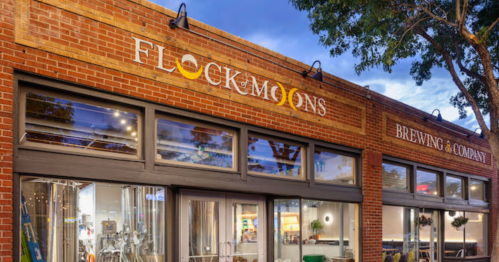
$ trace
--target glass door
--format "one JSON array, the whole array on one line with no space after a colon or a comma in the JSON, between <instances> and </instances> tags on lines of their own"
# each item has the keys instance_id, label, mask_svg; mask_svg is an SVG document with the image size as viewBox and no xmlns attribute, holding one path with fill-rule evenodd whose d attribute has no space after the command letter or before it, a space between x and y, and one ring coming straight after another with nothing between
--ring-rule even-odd
<instances>
[{"instance_id":1,"label":"glass door","mask_svg":"<svg viewBox=\"0 0 499 262\"><path fill-rule=\"evenodd\" d=\"M230 223L226 223L232 228L227 229L227 242L229 246L229 251L227 255L227 261L244 262L251 262L264 261L265 255L264 239L265 233L264 198L247 197L243 196L229 195L227 199L227 208L229 215Z\"/></svg>"},{"instance_id":2,"label":"glass door","mask_svg":"<svg viewBox=\"0 0 499 262\"><path fill-rule=\"evenodd\" d=\"M182 191L181 195L180 240L180 254L182 262L256 262L265 260L265 248L264 244L265 228L264 197L217 193L210 193L199 191Z\"/></svg>"},{"instance_id":3,"label":"glass door","mask_svg":"<svg viewBox=\"0 0 499 262\"><path fill-rule=\"evenodd\" d=\"M419 228L420 254L420 258L427 262L438 262L439 260L439 212L434 210L420 209ZM431 220L431 223L427 222Z\"/></svg>"},{"instance_id":4,"label":"glass door","mask_svg":"<svg viewBox=\"0 0 499 262\"><path fill-rule=\"evenodd\" d=\"M210 194L194 191L182 193L181 201L180 234L180 256L182 262L222 262L225 257L225 225L227 224L225 220L226 215L225 210L226 203L224 194Z\"/></svg>"}]
</instances>

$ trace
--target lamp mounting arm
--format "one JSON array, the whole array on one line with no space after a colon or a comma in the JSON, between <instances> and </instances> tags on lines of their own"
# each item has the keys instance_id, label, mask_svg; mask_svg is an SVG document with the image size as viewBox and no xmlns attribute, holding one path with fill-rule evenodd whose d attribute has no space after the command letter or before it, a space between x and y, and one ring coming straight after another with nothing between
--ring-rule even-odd
<instances>
[{"instance_id":1,"label":"lamp mounting arm","mask_svg":"<svg viewBox=\"0 0 499 262\"><path fill-rule=\"evenodd\" d=\"M314 61L311 67L308 71L306 70L303 71L302 74L303 77L307 77L308 73L310 73L311 72L313 68L316 63L319 63L318 72L321 72L322 71L321 66L321 62L319 60L315 60L317 61Z\"/></svg>"},{"instance_id":2,"label":"lamp mounting arm","mask_svg":"<svg viewBox=\"0 0 499 262\"><path fill-rule=\"evenodd\" d=\"M180 12L182 8L183 5L184 9L183 14L186 13L186 7L185 3L182 3L179 8L179 10L178 10L176 19L179 18Z\"/></svg>"}]
</instances>

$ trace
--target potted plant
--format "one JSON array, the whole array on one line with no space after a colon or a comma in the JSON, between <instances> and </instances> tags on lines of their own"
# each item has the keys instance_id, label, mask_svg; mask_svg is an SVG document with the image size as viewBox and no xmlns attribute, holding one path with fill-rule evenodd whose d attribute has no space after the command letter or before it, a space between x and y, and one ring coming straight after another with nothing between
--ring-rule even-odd
<instances>
[{"instance_id":1,"label":"potted plant","mask_svg":"<svg viewBox=\"0 0 499 262\"><path fill-rule=\"evenodd\" d=\"M319 233L323 228L324 227L320 221L316 219L312 221L310 226L314 234L314 239L317 240L319 239Z\"/></svg>"},{"instance_id":2,"label":"potted plant","mask_svg":"<svg viewBox=\"0 0 499 262\"><path fill-rule=\"evenodd\" d=\"M456 230L461 231L463 230L469 219L463 216L458 216L460 217L454 218L454 220L451 224Z\"/></svg>"},{"instance_id":3,"label":"potted plant","mask_svg":"<svg viewBox=\"0 0 499 262\"><path fill-rule=\"evenodd\" d=\"M419 222L418 220L420 228L423 229L424 227L432 225L433 221L434 220L430 217L426 217L427 216L423 215L419 217Z\"/></svg>"}]
</instances>

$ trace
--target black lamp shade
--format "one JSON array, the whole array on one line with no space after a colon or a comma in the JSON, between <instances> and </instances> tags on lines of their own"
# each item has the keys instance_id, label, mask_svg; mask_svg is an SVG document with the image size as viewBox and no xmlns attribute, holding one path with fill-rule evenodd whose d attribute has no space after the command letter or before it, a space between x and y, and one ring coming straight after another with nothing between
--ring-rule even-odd
<instances>
[{"instance_id":1,"label":"black lamp shade","mask_svg":"<svg viewBox=\"0 0 499 262\"><path fill-rule=\"evenodd\" d=\"M179 8L178 12L177 13L177 17L175 20L173 19L170 20L169 25L172 29L174 29L178 27L181 27L185 29L189 30L189 26L187 18L186 6L185 3L182 3ZM180 12L182 9L182 5L184 8L182 12L181 14Z\"/></svg>"},{"instance_id":2,"label":"black lamp shade","mask_svg":"<svg viewBox=\"0 0 499 262\"><path fill-rule=\"evenodd\" d=\"M312 77L314 79L322 82L323 80L322 70L321 72L319 69L319 71L315 73Z\"/></svg>"},{"instance_id":3,"label":"black lamp shade","mask_svg":"<svg viewBox=\"0 0 499 262\"><path fill-rule=\"evenodd\" d=\"M323 77L322 73L321 64L319 60L316 60L312 65L310 69L307 71L308 70L304 70L301 74L305 79L312 70L315 63L319 63L319 67L317 71L312 77L314 79L322 82L323 81Z\"/></svg>"},{"instance_id":4,"label":"black lamp shade","mask_svg":"<svg viewBox=\"0 0 499 262\"><path fill-rule=\"evenodd\" d=\"M185 11L180 17L175 20L171 19L169 24L172 29L174 29L178 27L182 27L183 28L189 30L189 26L187 18L187 14L186 16ZM185 14L185 16L183 15Z\"/></svg>"},{"instance_id":5,"label":"black lamp shade","mask_svg":"<svg viewBox=\"0 0 499 262\"><path fill-rule=\"evenodd\" d=\"M440 122L444 122L443 121L441 114L439 113L436 119L436 121Z\"/></svg>"},{"instance_id":6,"label":"black lamp shade","mask_svg":"<svg viewBox=\"0 0 499 262\"><path fill-rule=\"evenodd\" d=\"M485 139L484 133L482 131L479 136L479 138L484 139Z\"/></svg>"}]
</instances>

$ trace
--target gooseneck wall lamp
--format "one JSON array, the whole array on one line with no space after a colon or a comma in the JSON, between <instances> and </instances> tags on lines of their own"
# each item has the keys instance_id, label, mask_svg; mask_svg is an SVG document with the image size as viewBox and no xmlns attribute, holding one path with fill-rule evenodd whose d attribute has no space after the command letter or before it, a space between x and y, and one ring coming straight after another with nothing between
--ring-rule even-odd
<instances>
[{"instance_id":1,"label":"gooseneck wall lamp","mask_svg":"<svg viewBox=\"0 0 499 262\"><path fill-rule=\"evenodd\" d=\"M189 30L189 26L187 18L186 7L185 3L182 3L179 8L178 12L177 13L177 18L175 19L171 19L169 23L169 26L173 29L178 28L176 27L181 27L185 29ZM181 15L180 12L182 8L182 5L184 8Z\"/></svg>"},{"instance_id":2,"label":"gooseneck wall lamp","mask_svg":"<svg viewBox=\"0 0 499 262\"><path fill-rule=\"evenodd\" d=\"M314 62L309 70L305 70L302 72L302 76L306 78L308 75L312 70L315 63L319 63L319 66L316 73L311 77L314 79L322 82L323 80L321 65L320 61L318 60L314 61Z\"/></svg>"},{"instance_id":3,"label":"gooseneck wall lamp","mask_svg":"<svg viewBox=\"0 0 499 262\"><path fill-rule=\"evenodd\" d=\"M471 134L467 134L467 138L469 138L475 134L478 129L479 129L481 128L476 128L474 132ZM486 139L485 138L483 131L481 131L478 137L482 139Z\"/></svg>"},{"instance_id":4,"label":"gooseneck wall lamp","mask_svg":"<svg viewBox=\"0 0 499 262\"><path fill-rule=\"evenodd\" d=\"M435 109L431 114L430 117L424 117L424 121L428 121L426 120L431 119L429 118L434 115L432 114L436 111L438 111L438 114L435 120L435 121L442 122L443 122L443 120L439 109Z\"/></svg>"}]
</instances>

